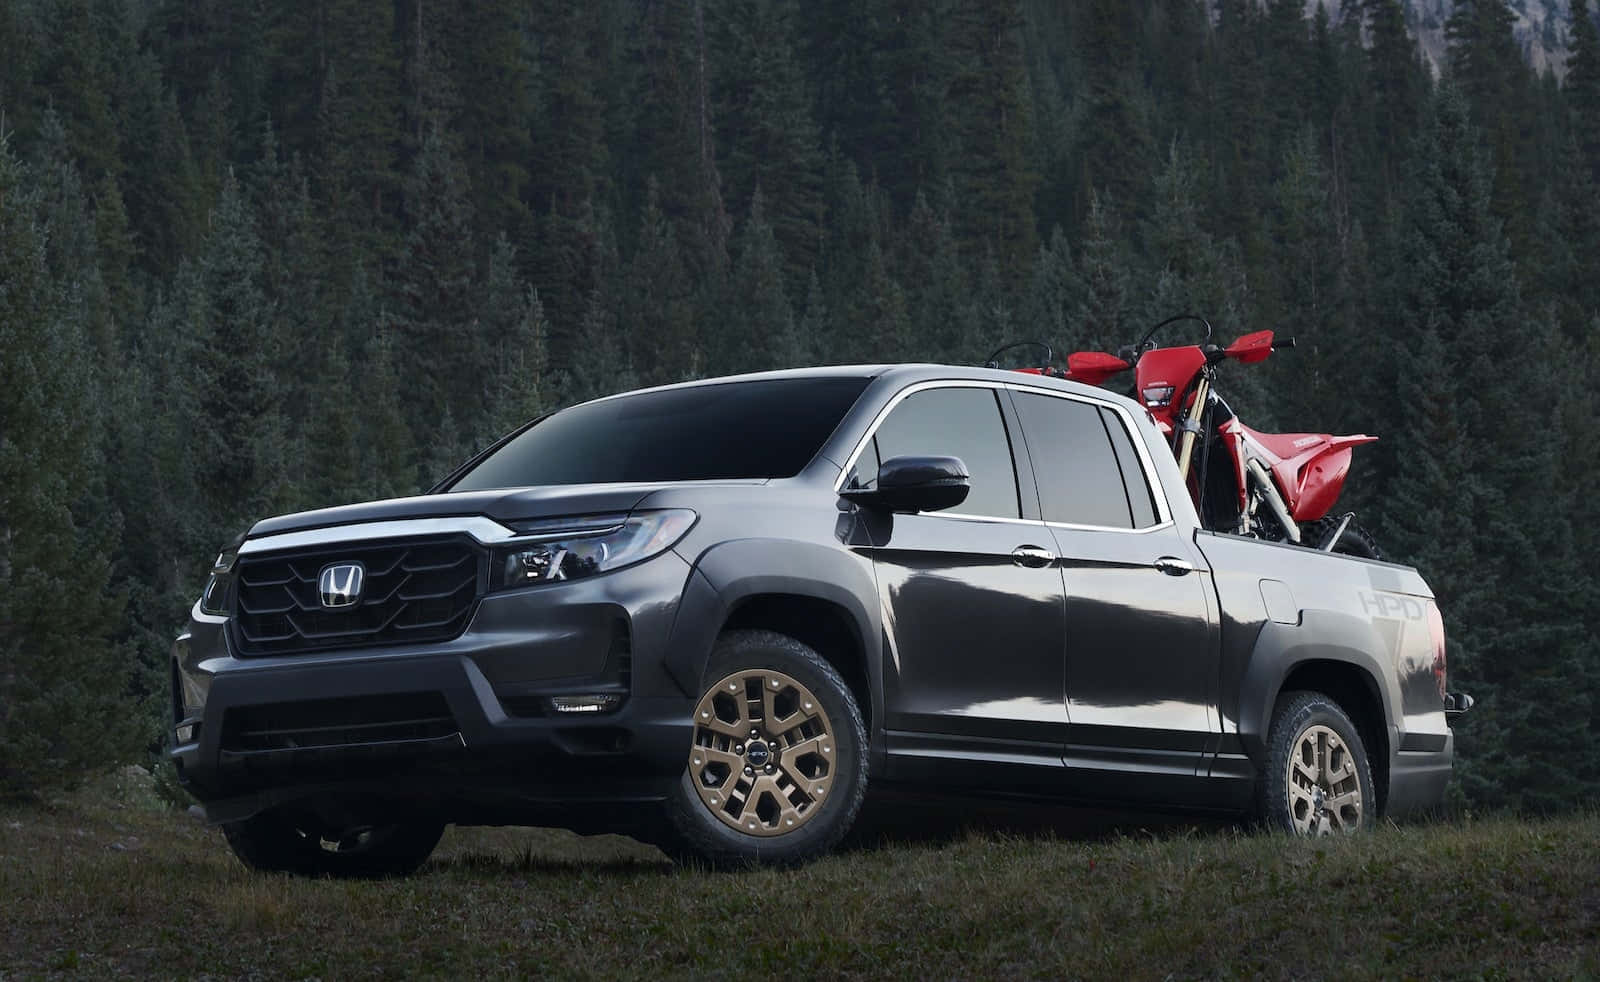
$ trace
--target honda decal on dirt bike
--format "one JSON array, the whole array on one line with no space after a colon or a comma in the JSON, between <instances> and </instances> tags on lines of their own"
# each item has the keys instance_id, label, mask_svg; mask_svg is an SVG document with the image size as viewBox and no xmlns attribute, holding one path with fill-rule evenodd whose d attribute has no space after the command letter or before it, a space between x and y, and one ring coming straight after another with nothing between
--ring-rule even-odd
<instances>
[{"instance_id":1,"label":"honda decal on dirt bike","mask_svg":"<svg viewBox=\"0 0 1600 982\"><path fill-rule=\"evenodd\" d=\"M1156 324L1139 342L1114 354L1090 351L1070 353L1065 371L1050 365L1053 352L1043 343L1027 342L1002 348L988 359L992 367L1001 353L1014 347L1036 347L1045 350L1044 365L1017 370L1100 386L1131 367L1135 373L1134 396L1151 414L1169 442L1207 529L1380 559L1376 543L1366 531L1352 523L1353 514L1330 516L1348 473L1354 447L1378 439L1367 435L1338 436L1316 433L1267 434L1251 429L1238 419L1215 389L1218 367L1225 362L1259 364L1274 352L1294 347L1294 339L1276 340L1272 331L1253 331L1225 348L1210 342L1212 327L1203 317L1184 313ZM1155 341L1160 329L1186 320L1203 324L1206 336L1200 344L1163 347Z\"/></svg>"}]
</instances>

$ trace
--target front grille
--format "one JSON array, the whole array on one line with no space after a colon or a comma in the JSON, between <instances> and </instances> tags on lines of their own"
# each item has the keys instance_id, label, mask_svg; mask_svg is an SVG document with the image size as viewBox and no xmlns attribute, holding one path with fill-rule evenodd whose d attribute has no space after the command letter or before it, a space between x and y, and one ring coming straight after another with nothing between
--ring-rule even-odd
<instances>
[{"instance_id":1,"label":"front grille","mask_svg":"<svg viewBox=\"0 0 1600 982\"><path fill-rule=\"evenodd\" d=\"M234 639L241 655L287 654L362 646L435 642L453 639L464 631L487 577L487 553L465 536L380 544L334 545L240 559L232 616ZM319 592L318 576L327 565L359 562L366 570L360 601L349 607L323 609Z\"/></svg>"},{"instance_id":2,"label":"front grille","mask_svg":"<svg viewBox=\"0 0 1600 982\"><path fill-rule=\"evenodd\" d=\"M429 692L283 703L233 708L226 713L220 746L225 751L249 753L266 751L358 746L407 741L433 740L453 735L459 730L441 693Z\"/></svg>"}]
</instances>

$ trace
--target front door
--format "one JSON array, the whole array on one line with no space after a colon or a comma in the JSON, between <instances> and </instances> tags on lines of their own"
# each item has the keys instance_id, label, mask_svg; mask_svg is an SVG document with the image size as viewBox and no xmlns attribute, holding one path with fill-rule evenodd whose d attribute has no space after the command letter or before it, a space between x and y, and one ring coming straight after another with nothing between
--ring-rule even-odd
<instances>
[{"instance_id":1,"label":"front door","mask_svg":"<svg viewBox=\"0 0 1600 982\"><path fill-rule=\"evenodd\" d=\"M875 515L869 521L885 631L884 695L891 777L934 777L962 783L1058 782L1066 722L1063 670L1064 598L1049 531L1020 497L1011 434L995 388L966 385L945 385L912 391L890 412L860 455L850 479L869 487L882 460L905 455L946 455L961 458L971 474L971 491L965 503L938 513Z\"/></svg>"}]
</instances>

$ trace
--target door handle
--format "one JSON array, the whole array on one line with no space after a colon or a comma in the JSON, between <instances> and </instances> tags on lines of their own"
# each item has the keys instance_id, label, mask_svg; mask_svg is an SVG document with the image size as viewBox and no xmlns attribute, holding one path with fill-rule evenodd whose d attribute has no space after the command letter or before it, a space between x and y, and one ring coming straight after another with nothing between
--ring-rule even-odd
<instances>
[{"instance_id":1,"label":"door handle","mask_svg":"<svg viewBox=\"0 0 1600 982\"><path fill-rule=\"evenodd\" d=\"M1194 567L1192 563L1175 557L1165 556L1154 561L1154 567L1167 575L1176 576L1183 576L1193 571Z\"/></svg>"},{"instance_id":2,"label":"door handle","mask_svg":"<svg viewBox=\"0 0 1600 982\"><path fill-rule=\"evenodd\" d=\"M1030 568L1042 568L1050 566L1057 558L1050 550L1033 545L1023 545L1014 549L1011 554L1012 560L1015 565Z\"/></svg>"}]
</instances>

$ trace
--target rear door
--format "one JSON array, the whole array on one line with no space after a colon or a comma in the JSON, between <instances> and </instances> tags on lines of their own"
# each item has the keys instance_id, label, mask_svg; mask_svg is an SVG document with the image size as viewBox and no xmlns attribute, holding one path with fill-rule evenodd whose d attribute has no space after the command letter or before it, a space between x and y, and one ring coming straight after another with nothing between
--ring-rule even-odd
<instances>
[{"instance_id":1,"label":"rear door","mask_svg":"<svg viewBox=\"0 0 1600 982\"><path fill-rule=\"evenodd\" d=\"M940 383L914 388L889 410L859 453L847 481L870 487L881 461L904 455L947 455L961 458L971 474L971 492L964 504L937 513L873 515L871 540L886 633L884 693L892 776L1003 784L1029 780L1041 766L1050 772L1045 786L1059 787L1060 749L1065 736L1062 585L1050 533L1040 520L1015 422L1003 392L985 384Z\"/></svg>"},{"instance_id":2,"label":"rear door","mask_svg":"<svg viewBox=\"0 0 1600 982\"><path fill-rule=\"evenodd\" d=\"M1126 419L1116 406L1047 391L1018 389L1012 393L1036 479L1042 516L1049 523L1064 575L1066 599L1066 702L1069 721L1065 755L1069 784L1083 794L1138 798L1171 794L1171 777L1193 777L1219 730L1217 641L1203 557L1174 525Z\"/></svg>"}]
</instances>

